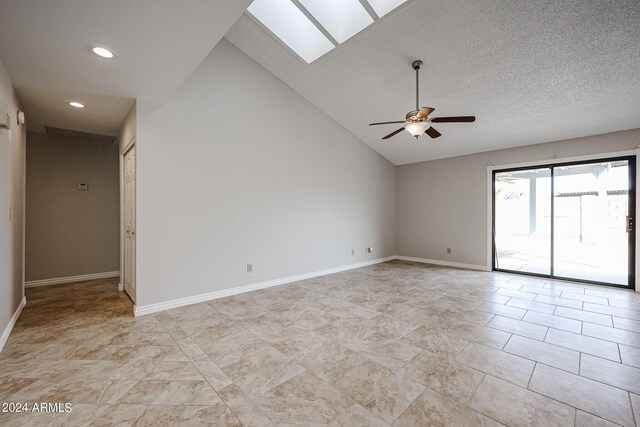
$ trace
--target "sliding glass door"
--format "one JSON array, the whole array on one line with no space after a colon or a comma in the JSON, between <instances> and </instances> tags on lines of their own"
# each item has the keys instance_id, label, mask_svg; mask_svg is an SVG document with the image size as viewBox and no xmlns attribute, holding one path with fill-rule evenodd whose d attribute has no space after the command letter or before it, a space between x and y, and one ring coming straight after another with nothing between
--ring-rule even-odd
<instances>
[{"instance_id":1,"label":"sliding glass door","mask_svg":"<svg viewBox=\"0 0 640 427\"><path fill-rule=\"evenodd\" d=\"M493 270L537 275L629 287L633 287L634 279L635 240L633 230L633 220L635 208L635 157L620 158L558 164L493 171Z\"/></svg>"}]
</instances>

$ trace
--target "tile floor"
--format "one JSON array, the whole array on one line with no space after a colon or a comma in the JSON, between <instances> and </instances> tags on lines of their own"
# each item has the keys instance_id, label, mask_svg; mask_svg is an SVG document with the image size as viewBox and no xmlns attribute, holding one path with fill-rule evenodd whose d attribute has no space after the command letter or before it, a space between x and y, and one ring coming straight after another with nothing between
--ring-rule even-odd
<instances>
[{"instance_id":1,"label":"tile floor","mask_svg":"<svg viewBox=\"0 0 640 427\"><path fill-rule=\"evenodd\" d=\"M111 280L28 289L28 303L0 358L0 402L72 402L74 410L68 414L0 414L0 425L244 425L251 426L306 425L356 426L486 425L541 426L635 425L640 418L640 294L623 290L510 275L449 269L396 261L140 317L131 317L131 303Z\"/></svg>"}]
</instances>

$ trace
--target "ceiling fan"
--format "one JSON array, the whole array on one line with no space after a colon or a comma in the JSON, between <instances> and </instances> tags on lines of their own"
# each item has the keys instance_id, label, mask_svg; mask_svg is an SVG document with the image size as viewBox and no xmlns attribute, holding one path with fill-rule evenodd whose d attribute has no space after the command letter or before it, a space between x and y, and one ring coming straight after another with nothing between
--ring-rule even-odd
<instances>
[{"instance_id":1,"label":"ceiling fan","mask_svg":"<svg viewBox=\"0 0 640 427\"><path fill-rule=\"evenodd\" d=\"M432 138L438 138L442 134L432 127L430 123L475 122L475 116L436 117L431 119L429 116L435 109L430 107L419 107L419 71L424 62L417 60L412 63L412 67L416 72L416 109L407 113L404 121L395 121L371 123L370 126L392 124L404 124L406 125L385 136L381 139L388 139L405 130L412 134L417 140L424 132Z\"/></svg>"}]
</instances>

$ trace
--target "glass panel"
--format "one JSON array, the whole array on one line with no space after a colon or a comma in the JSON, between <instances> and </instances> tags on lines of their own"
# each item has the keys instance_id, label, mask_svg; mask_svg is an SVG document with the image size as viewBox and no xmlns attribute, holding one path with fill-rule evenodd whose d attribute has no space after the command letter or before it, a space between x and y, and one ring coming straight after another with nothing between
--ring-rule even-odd
<instances>
[{"instance_id":1,"label":"glass panel","mask_svg":"<svg viewBox=\"0 0 640 427\"><path fill-rule=\"evenodd\" d=\"M628 285L628 235L626 231L626 218L629 213L629 165L627 160L620 161L584 164L554 168L554 276L604 282L623 285Z\"/></svg>"},{"instance_id":2,"label":"glass panel","mask_svg":"<svg viewBox=\"0 0 640 427\"><path fill-rule=\"evenodd\" d=\"M300 2L335 39L338 43L342 43L372 23L373 20L358 0L300 0Z\"/></svg>"},{"instance_id":3,"label":"glass panel","mask_svg":"<svg viewBox=\"0 0 640 427\"><path fill-rule=\"evenodd\" d=\"M551 242L550 231L551 225L551 187L550 168L540 168L527 170L495 173L495 245L496 249L495 260L496 268L500 269L550 275Z\"/></svg>"},{"instance_id":4,"label":"glass panel","mask_svg":"<svg viewBox=\"0 0 640 427\"><path fill-rule=\"evenodd\" d=\"M334 46L310 20L290 1L254 0L247 10L263 24L284 43L309 63L331 50Z\"/></svg>"},{"instance_id":5,"label":"glass panel","mask_svg":"<svg viewBox=\"0 0 640 427\"><path fill-rule=\"evenodd\" d=\"M377 14L381 17L385 15L397 7L404 3L407 0L368 0L370 5L371 5Z\"/></svg>"}]
</instances>

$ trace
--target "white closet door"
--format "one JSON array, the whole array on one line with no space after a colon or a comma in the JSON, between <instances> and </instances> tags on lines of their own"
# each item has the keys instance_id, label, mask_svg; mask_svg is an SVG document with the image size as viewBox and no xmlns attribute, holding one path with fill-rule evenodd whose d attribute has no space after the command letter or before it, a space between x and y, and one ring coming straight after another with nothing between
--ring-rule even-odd
<instances>
[{"instance_id":1,"label":"white closet door","mask_svg":"<svg viewBox=\"0 0 640 427\"><path fill-rule=\"evenodd\" d=\"M124 258L124 289L135 303L136 291L135 268L136 262L135 258L136 254L136 208L135 204L136 200L136 194L135 145L124 155L124 177L125 181L124 190L124 211L125 233Z\"/></svg>"}]
</instances>

